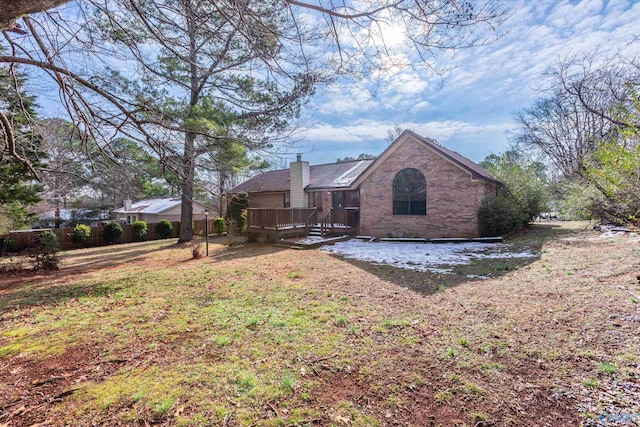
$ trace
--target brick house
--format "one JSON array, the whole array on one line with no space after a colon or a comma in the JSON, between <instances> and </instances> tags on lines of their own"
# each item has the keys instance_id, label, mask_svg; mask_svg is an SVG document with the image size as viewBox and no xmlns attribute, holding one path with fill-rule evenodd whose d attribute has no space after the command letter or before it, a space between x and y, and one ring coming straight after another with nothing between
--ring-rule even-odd
<instances>
[{"instance_id":1,"label":"brick house","mask_svg":"<svg viewBox=\"0 0 640 427\"><path fill-rule=\"evenodd\" d=\"M234 188L232 193L245 192L249 194L249 210L256 219L260 213L262 219L248 225L260 228L260 221L279 210L307 209L299 216L307 215L315 221L341 213L342 222L355 232L376 237L413 237L432 238L479 237L477 213L483 200L496 194L500 182L489 175L488 171L465 157L411 131L405 131L377 158L311 166L298 155L297 161L291 163L289 169L270 171L257 176ZM296 221L288 217L286 222L295 225Z\"/></svg>"}]
</instances>

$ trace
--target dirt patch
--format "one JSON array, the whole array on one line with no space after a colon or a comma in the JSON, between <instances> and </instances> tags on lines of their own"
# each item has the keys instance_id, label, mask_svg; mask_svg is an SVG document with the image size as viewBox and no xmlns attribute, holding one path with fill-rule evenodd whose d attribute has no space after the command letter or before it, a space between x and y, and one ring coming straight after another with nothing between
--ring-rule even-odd
<instances>
[{"instance_id":1,"label":"dirt patch","mask_svg":"<svg viewBox=\"0 0 640 427\"><path fill-rule=\"evenodd\" d=\"M6 366L2 366L3 380L0 384L0 396L4 396L0 401L1 412L0 417L0 422L9 422L18 425L34 425L38 423L51 424L57 423L55 418L42 418L50 409L78 390L77 384L90 378L96 380L108 373L98 373L96 367L92 362L96 357L95 350L87 347L77 347L67 351L63 354L40 361L26 360Z\"/></svg>"},{"instance_id":2,"label":"dirt patch","mask_svg":"<svg viewBox=\"0 0 640 427\"><path fill-rule=\"evenodd\" d=\"M623 237L604 239L587 230L535 229L509 243L526 247L539 244L540 258L485 280L472 280L466 274L440 275L346 261L319 251L295 251L254 244L233 248L211 243L209 259L192 260L189 246L109 248L107 252L74 252L64 270L43 274L23 274L0 278L0 425L197 425L258 426L289 425L381 426L478 425L601 425L608 420L635 420L633 414L640 413L638 397L640 370L636 315L640 315L639 304L627 290L638 293L640 268L639 242Z\"/></svg>"}]
</instances>

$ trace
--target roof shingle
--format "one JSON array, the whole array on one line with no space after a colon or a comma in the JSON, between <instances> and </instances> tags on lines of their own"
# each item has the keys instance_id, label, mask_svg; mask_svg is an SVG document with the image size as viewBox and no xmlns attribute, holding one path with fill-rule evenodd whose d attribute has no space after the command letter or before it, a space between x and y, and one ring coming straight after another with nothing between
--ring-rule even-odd
<instances>
[{"instance_id":1,"label":"roof shingle","mask_svg":"<svg viewBox=\"0 0 640 427\"><path fill-rule=\"evenodd\" d=\"M349 187L354 180L375 160L367 159L310 166L310 182L307 189L344 188ZM290 190L289 178L290 174L290 169L280 169L282 170L269 171L248 180L232 189L231 192L235 193L242 192L252 193L261 192L281 192Z\"/></svg>"},{"instance_id":2,"label":"roof shingle","mask_svg":"<svg viewBox=\"0 0 640 427\"><path fill-rule=\"evenodd\" d=\"M376 168L376 159L366 159L310 166L310 182L306 190L338 188L348 188L369 170ZM481 179L498 182L486 169L458 153L448 149L429 138L426 138L406 129L383 153L380 157L384 156L403 136L408 135L439 153L470 172L474 179ZM270 192L284 192L290 190L290 184L289 180L290 172L289 168L279 170L269 171L250 179L231 190L232 193L245 192L249 193Z\"/></svg>"}]
</instances>

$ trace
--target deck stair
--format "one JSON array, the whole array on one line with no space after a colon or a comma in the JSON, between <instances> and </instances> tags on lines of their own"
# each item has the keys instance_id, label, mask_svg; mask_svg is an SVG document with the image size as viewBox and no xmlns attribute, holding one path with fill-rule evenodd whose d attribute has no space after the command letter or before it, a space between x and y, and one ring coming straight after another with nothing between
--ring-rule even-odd
<instances>
[{"instance_id":1,"label":"deck stair","mask_svg":"<svg viewBox=\"0 0 640 427\"><path fill-rule=\"evenodd\" d=\"M308 234L309 236L313 236L322 237L324 234L321 226L319 225L313 225L309 230Z\"/></svg>"}]
</instances>

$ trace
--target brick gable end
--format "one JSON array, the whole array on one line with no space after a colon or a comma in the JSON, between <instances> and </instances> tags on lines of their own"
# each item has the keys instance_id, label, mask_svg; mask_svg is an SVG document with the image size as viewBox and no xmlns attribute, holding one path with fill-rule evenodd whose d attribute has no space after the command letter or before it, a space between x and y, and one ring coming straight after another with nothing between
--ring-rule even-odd
<instances>
[{"instance_id":1,"label":"brick gable end","mask_svg":"<svg viewBox=\"0 0 640 427\"><path fill-rule=\"evenodd\" d=\"M452 237L475 237L479 235L477 213L482 200L490 194L495 194L496 183L480 180L472 180L472 175L438 153L413 139L409 138L378 164L373 172L363 180L360 186L360 233L381 237L420 237L429 238ZM393 215L393 180L397 173L406 168L414 168L425 174L427 189L427 216Z\"/></svg>"}]
</instances>

